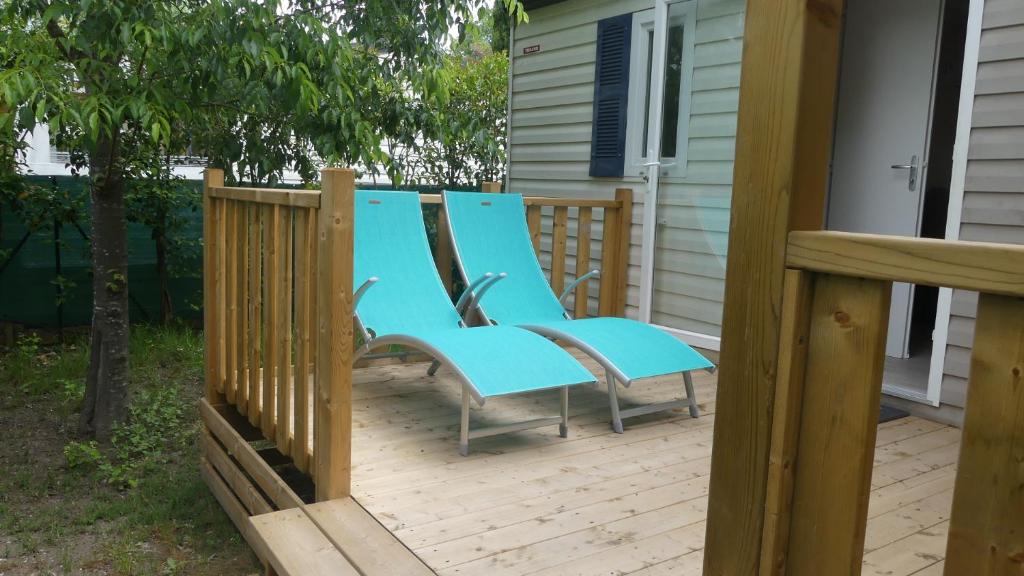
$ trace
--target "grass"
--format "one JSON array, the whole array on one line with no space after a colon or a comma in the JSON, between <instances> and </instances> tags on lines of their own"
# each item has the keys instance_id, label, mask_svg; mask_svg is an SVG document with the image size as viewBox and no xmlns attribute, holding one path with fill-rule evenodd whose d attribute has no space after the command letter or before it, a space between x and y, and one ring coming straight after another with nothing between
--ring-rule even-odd
<instances>
[{"instance_id":1,"label":"grass","mask_svg":"<svg viewBox=\"0 0 1024 576\"><path fill-rule=\"evenodd\" d=\"M88 359L87 343L80 339L61 346L43 347L38 338L24 334L13 348L0 350L0 417L4 439L0 449L0 574L184 574L211 575L252 574L259 571L259 564L199 477L197 439L199 427L196 403L202 393L202 335L186 327L157 328L136 325L131 336L130 420L118 429L110 446L101 446L75 435Z\"/></svg>"}]
</instances>

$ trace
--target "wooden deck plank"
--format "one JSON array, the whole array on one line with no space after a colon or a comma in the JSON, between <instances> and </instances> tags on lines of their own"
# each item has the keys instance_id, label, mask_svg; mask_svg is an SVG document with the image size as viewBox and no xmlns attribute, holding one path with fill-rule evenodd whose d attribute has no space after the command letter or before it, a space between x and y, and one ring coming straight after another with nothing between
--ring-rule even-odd
<instances>
[{"instance_id":1,"label":"wooden deck plank","mask_svg":"<svg viewBox=\"0 0 1024 576\"><path fill-rule=\"evenodd\" d=\"M263 543L262 551L264 560L280 575L327 576L359 576L359 572L345 557L306 514L302 509L290 509L263 515L250 517L251 532L257 540Z\"/></svg>"},{"instance_id":2,"label":"wooden deck plank","mask_svg":"<svg viewBox=\"0 0 1024 576\"><path fill-rule=\"evenodd\" d=\"M351 498L343 498L305 506L305 511L312 520L345 555L363 576L386 576L399 573L404 576L427 576L434 573L373 517Z\"/></svg>"}]
</instances>

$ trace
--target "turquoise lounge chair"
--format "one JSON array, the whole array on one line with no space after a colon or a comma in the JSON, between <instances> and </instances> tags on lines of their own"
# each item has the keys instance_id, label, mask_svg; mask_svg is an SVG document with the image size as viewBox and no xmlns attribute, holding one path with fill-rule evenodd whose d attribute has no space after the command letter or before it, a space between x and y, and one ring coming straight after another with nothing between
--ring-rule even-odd
<instances>
[{"instance_id":1,"label":"turquoise lounge chair","mask_svg":"<svg viewBox=\"0 0 1024 576\"><path fill-rule=\"evenodd\" d=\"M502 279L503 275L485 274L467 290L457 307L453 306L437 275L424 229L419 196L414 192L358 191L355 196L354 313L365 343L356 352L356 360L374 349L393 344L407 346L429 354L437 361L449 366L462 383L460 454L467 455L469 439L544 426L558 424L561 436L567 437L568 385L596 382L596 378L574 358L555 344L533 333L510 326L466 328L460 310L465 314L475 306L474 297L484 294L487 288ZM482 406L489 397L561 387L562 416L469 431L470 397Z\"/></svg>"},{"instance_id":2,"label":"turquoise lounge chair","mask_svg":"<svg viewBox=\"0 0 1024 576\"><path fill-rule=\"evenodd\" d=\"M446 192L443 197L458 265L464 278L475 278L487 270L501 270L509 275L480 297L478 304L484 320L496 325L518 326L550 338L567 342L595 359L606 371L613 430L622 434L622 418L688 406L691 417L699 416L690 372L699 369L714 370L713 364L689 346L661 330L650 325L627 319L610 317L571 319L563 305L564 300L580 282L598 274L596 270L579 277L558 298L553 292L535 255L526 224L523 200L519 194L491 194ZM615 380L627 386L640 378L682 373L686 399L619 410Z\"/></svg>"}]
</instances>

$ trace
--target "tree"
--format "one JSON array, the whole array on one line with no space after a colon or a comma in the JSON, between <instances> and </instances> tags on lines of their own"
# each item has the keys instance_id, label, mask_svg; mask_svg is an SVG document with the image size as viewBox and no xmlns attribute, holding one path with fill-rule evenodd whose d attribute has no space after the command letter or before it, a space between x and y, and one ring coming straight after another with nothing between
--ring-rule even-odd
<instances>
[{"instance_id":1,"label":"tree","mask_svg":"<svg viewBox=\"0 0 1024 576\"><path fill-rule=\"evenodd\" d=\"M159 2L128 0L9 0L0 6L0 98L10 107L0 112L0 127L9 126L24 132L45 121L61 147L74 151L89 173L93 282L93 316L90 340L91 356L80 428L105 441L126 414L129 328L125 195L129 167L147 147L131 145L147 139L168 154L183 140L239 180L272 181L289 167L312 179L317 164L361 164L372 169L389 161L379 147L381 137L376 128L378 96L396 91L417 94L421 102L440 108L447 98L436 65L442 41L456 18L467 18L480 0L403 3L386 0L367 0L360 3L322 0L170 0ZM505 0L521 16L522 3Z\"/></svg>"}]
</instances>

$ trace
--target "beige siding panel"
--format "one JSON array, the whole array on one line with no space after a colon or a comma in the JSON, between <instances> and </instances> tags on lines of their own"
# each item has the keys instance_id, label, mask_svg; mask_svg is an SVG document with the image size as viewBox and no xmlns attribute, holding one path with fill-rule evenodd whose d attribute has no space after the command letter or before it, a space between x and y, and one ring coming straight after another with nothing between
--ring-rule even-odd
<instances>
[{"instance_id":1,"label":"beige siding panel","mask_svg":"<svg viewBox=\"0 0 1024 576\"><path fill-rule=\"evenodd\" d=\"M1024 118L1021 118L1021 124L1009 127L986 128L978 127L972 130L968 156L969 160L1003 160L1024 158Z\"/></svg>"},{"instance_id":2,"label":"beige siding panel","mask_svg":"<svg viewBox=\"0 0 1024 576\"><path fill-rule=\"evenodd\" d=\"M975 318L978 301L978 293L972 291L954 290L953 297L951 303L951 312L953 315L970 318Z\"/></svg>"},{"instance_id":3,"label":"beige siding panel","mask_svg":"<svg viewBox=\"0 0 1024 576\"><path fill-rule=\"evenodd\" d=\"M1019 25L983 31L979 53L979 60L983 62L990 62L1020 58L1024 51L1024 25Z\"/></svg>"},{"instance_id":4,"label":"beige siding panel","mask_svg":"<svg viewBox=\"0 0 1024 576\"><path fill-rule=\"evenodd\" d=\"M1019 227L981 224L962 223L960 238L964 240L984 242L994 242L1014 244L1024 244L1024 230Z\"/></svg>"},{"instance_id":5,"label":"beige siding panel","mask_svg":"<svg viewBox=\"0 0 1024 576\"><path fill-rule=\"evenodd\" d=\"M735 137L709 137L707 138L690 138L687 154L688 160L695 161L703 160L732 162L735 152Z\"/></svg>"},{"instance_id":6,"label":"beige siding panel","mask_svg":"<svg viewBox=\"0 0 1024 576\"><path fill-rule=\"evenodd\" d=\"M1006 60L994 62L982 63L978 66L976 92L978 94L996 94L1018 92L1024 92L1024 60L1017 59L1015 60Z\"/></svg>"},{"instance_id":7,"label":"beige siding panel","mask_svg":"<svg viewBox=\"0 0 1024 576\"><path fill-rule=\"evenodd\" d=\"M556 87L548 90L527 92L515 95L516 107L521 109L556 106L570 104L591 103L593 99L593 84L578 85Z\"/></svg>"},{"instance_id":8,"label":"beige siding panel","mask_svg":"<svg viewBox=\"0 0 1024 576\"><path fill-rule=\"evenodd\" d=\"M589 158L590 150L590 142L580 144L576 143L548 144L524 145L513 145L510 152L521 162L552 162L575 161Z\"/></svg>"},{"instance_id":9,"label":"beige siding panel","mask_svg":"<svg viewBox=\"0 0 1024 576\"><path fill-rule=\"evenodd\" d=\"M1024 126L1024 93L1012 93L1010 94L979 95L975 100L972 121L972 130L983 127L1002 126Z\"/></svg>"},{"instance_id":10,"label":"beige siding panel","mask_svg":"<svg viewBox=\"0 0 1024 576\"><path fill-rule=\"evenodd\" d=\"M962 217L962 223L990 224L1010 227L1009 233L1000 235L1010 239L1012 243L1024 243L1024 193L995 193L973 192L965 196Z\"/></svg>"},{"instance_id":11,"label":"beige siding panel","mask_svg":"<svg viewBox=\"0 0 1024 576\"><path fill-rule=\"evenodd\" d=\"M948 339L948 343L952 345L964 348L970 348L973 342L974 330L974 322L973 318L959 317L952 317L950 321Z\"/></svg>"},{"instance_id":12,"label":"beige siding panel","mask_svg":"<svg viewBox=\"0 0 1024 576\"><path fill-rule=\"evenodd\" d=\"M691 115L697 115L721 113L731 113L735 114L738 110L738 88L724 88L726 89L708 90L693 93L691 97Z\"/></svg>"},{"instance_id":13,"label":"beige siding panel","mask_svg":"<svg viewBox=\"0 0 1024 576\"><path fill-rule=\"evenodd\" d=\"M695 67L693 74L693 87L694 91L713 90L728 88L734 88L738 89L740 78L740 63L726 64L710 67Z\"/></svg>"},{"instance_id":14,"label":"beige siding panel","mask_svg":"<svg viewBox=\"0 0 1024 576\"><path fill-rule=\"evenodd\" d=\"M516 38L525 42L531 38L556 32L588 23L594 23L602 19L627 13L653 8L653 0L572 0L529 11L531 22L519 25L516 30Z\"/></svg>"},{"instance_id":15,"label":"beige siding panel","mask_svg":"<svg viewBox=\"0 0 1024 576\"><path fill-rule=\"evenodd\" d=\"M742 53L742 39L736 38L725 39L703 44L696 44L694 62L700 62L701 67L705 67L726 64L731 64L739 61Z\"/></svg>"},{"instance_id":16,"label":"beige siding panel","mask_svg":"<svg viewBox=\"0 0 1024 576\"><path fill-rule=\"evenodd\" d=\"M940 399L941 403L963 408L966 403L967 379L965 378L944 374L942 381L942 385Z\"/></svg>"},{"instance_id":17,"label":"beige siding panel","mask_svg":"<svg viewBox=\"0 0 1024 576\"><path fill-rule=\"evenodd\" d=\"M695 44L702 44L728 40L741 39L745 16L743 12L714 17L700 19L696 31ZM695 65L704 65L701 63L695 62Z\"/></svg>"},{"instance_id":18,"label":"beige siding panel","mask_svg":"<svg viewBox=\"0 0 1024 576\"><path fill-rule=\"evenodd\" d=\"M965 188L968 193L975 191L990 192L1019 192L1024 190L1024 160L1002 160L996 161L984 160L970 161L967 167Z\"/></svg>"},{"instance_id":19,"label":"beige siding panel","mask_svg":"<svg viewBox=\"0 0 1024 576\"><path fill-rule=\"evenodd\" d=\"M745 12L746 0L715 0L713 1L704 1L698 3L698 19L707 20L723 16L735 14L741 15ZM742 28L742 21L740 25Z\"/></svg>"},{"instance_id":20,"label":"beige siding panel","mask_svg":"<svg viewBox=\"0 0 1024 576\"><path fill-rule=\"evenodd\" d=\"M944 373L962 378L967 378L969 374L970 358L970 349L957 346L948 345Z\"/></svg>"},{"instance_id":21,"label":"beige siding panel","mask_svg":"<svg viewBox=\"0 0 1024 576\"><path fill-rule=\"evenodd\" d=\"M735 137L737 121L737 115L734 113L708 114L697 116L691 116L689 131L689 138L730 137Z\"/></svg>"},{"instance_id":22,"label":"beige siding panel","mask_svg":"<svg viewBox=\"0 0 1024 576\"><path fill-rule=\"evenodd\" d=\"M594 75L594 66L592 62L563 68L517 75L513 82L513 91L518 94L531 91L544 90L561 87L584 84L591 88Z\"/></svg>"},{"instance_id":23,"label":"beige siding panel","mask_svg":"<svg viewBox=\"0 0 1024 576\"><path fill-rule=\"evenodd\" d=\"M982 26L986 29L1024 24L1024 4L1019 0L988 0L985 5Z\"/></svg>"},{"instance_id":24,"label":"beige siding panel","mask_svg":"<svg viewBox=\"0 0 1024 576\"><path fill-rule=\"evenodd\" d=\"M585 44L593 44L596 36L596 22L588 22L579 25L570 27L545 34L539 34L528 37L521 37L518 33L513 46L512 54L515 59L526 58L539 53L523 54L523 48L538 46L541 53L573 47ZM532 24L522 24L521 29L526 30Z\"/></svg>"},{"instance_id":25,"label":"beige siding panel","mask_svg":"<svg viewBox=\"0 0 1024 576\"><path fill-rule=\"evenodd\" d=\"M531 144L590 143L591 139L592 128L590 123L581 123L571 124L524 127L513 132L512 137L512 146Z\"/></svg>"},{"instance_id":26,"label":"beige siding panel","mask_svg":"<svg viewBox=\"0 0 1024 576\"><path fill-rule=\"evenodd\" d=\"M585 64L593 64L595 60L595 40L588 43L564 49L548 51L543 51L527 55L519 56L514 59L513 66L514 75L525 74Z\"/></svg>"},{"instance_id":27,"label":"beige siding panel","mask_svg":"<svg viewBox=\"0 0 1024 576\"><path fill-rule=\"evenodd\" d=\"M516 136L517 128L536 126L552 127L561 124L576 124L585 123L589 129L592 117L592 107L590 103L567 106L551 106L526 110L518 109L518 98L514 98L517 107L513 112L511 123L513 129L512 134L513 140Z\"/></svg>"}]
</instances>

